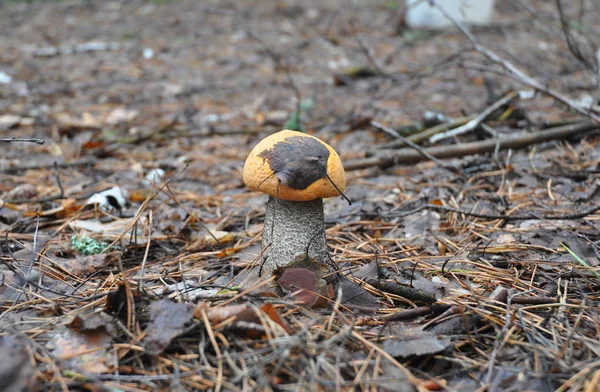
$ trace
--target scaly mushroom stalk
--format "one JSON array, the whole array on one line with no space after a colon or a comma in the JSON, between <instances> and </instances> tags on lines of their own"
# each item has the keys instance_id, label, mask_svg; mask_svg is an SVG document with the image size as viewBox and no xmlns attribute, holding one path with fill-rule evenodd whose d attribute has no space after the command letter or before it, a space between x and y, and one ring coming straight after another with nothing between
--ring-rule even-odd
<instances>
[{"instance_id":1,"label":"scaly mushroom stalk","mask_svg":"<svg viewBox=\"0 0 600 392\"><path fill-rule=\"evenodd\" d=\"M329 255L326 241L324 223L323 200L319 198L311 201L296 201L278 200L271 196L268 200L264 225L262 245L263 250L263 271L268 274L278 267L284 266L291 262L297 254L308 251L308 256L323 264L327 264L329 260Z\"/></svg>"}]
</instances>

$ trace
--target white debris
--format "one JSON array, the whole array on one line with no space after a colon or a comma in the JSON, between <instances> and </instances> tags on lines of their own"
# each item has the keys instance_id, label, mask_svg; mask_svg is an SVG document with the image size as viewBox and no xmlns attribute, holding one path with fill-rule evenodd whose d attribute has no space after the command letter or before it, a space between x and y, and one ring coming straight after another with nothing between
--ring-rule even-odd
<instances>
[{"instance_id":1,"label":"white debris","mask_svg":"<svg viewBox=\"0 0 600 392\"><path fill-rule=\"evenodd\" d=\"M594 104L596 101L596 99L592 96L588 94L583 94L583 95L579 100L579 105L585 108L591 108Z\"/></svg>"},{"instance_id":2,"label":"white debris","mask_svg":"<svg viewBox=\"0 0 600 392\"><path fill-rule=\"evenodd\" d=\"M466 24L484 25L488 24L492 16L494 8L494 0L437 0L437 2L453 19ZM452 26L453 24L435 5L423 0L407 0L406 23L411 28L415 28L438 29Z\"/></svg>"},{"instance_id":3,"label":"white debris","mask_svg":"<svg viewBox=\"0 0 600 392\"><path fill-rule=\"evenodd\" d=\"M106 124L114 125L122 123L126 123L131 121L136 118L139 114L139 110L127 109L123 107L119 107L110 112L110 113L105 120Z\"/></svg>"},{"instance_id":4,"label":"white debris","mask_svg":"<svg viewBox=\"0 0 600 392\"><path fill-rule=\"evenodd\" d=\"M530 100L534 98L535 98L536 92L536 91L532 89L530 90L520 90L519 93L519 98L522 100Z\"/></svg>"},{"instance_id":5,"label":"white debris","mask_svg":"<svg viewBox=\"0 0 600 392\"><path fill-rule=\"evenodd\" d=\"M127 204L128 194L126 190L118 186L113 187L113 188L97 193L93 195L87 200L86 204L98 204L102 209L107 210L120 210L124 208Z\"/></svg>"},{"instance_id":6,"label":"white debris","mask_svg":"<svg viewBox=\"0 0 600 392\"><path fill-rule=\"evenodd\" d=\"M60 54L65 55L77 53L83 53L116 50L123 48L121 44L117 42L111 42L91 41L86 43L71 45L63 45L59 47L48 47L38 48L33 51L33 55L40 57L52 57Z\"/></svg>"},{"instance_id":7,"label":"white debris","mask_svg":"<svg viewBox=\"0 0 600 392\"><path fill-rule=\"evenodd\" d=\"M428 126L432 126L443 123L447 121L446 117L441 113L432 111L426 111L423 115L423 119L427 127Z\"/></svg>"},{"instance_id":8,"label":"white debris","mask_svg":"<svg viewBox=\"0 0 600 392\"><path fill-rule=\"evenodd\" d=\"M155 168L146 175L145 180L142 181L143 185L150 188L151 187L155 184L159 185L162 181L162 179L165 175L165 171L159 168Z\"/></svg>"},{"instance_id":9,"label":"white debris","mask_svg":"<svg viewBox=\"0 0 600 392\"><path fill-rule=\"evenodd\" d=\"M151 59L154 57L154 53L153 49L149 48L144 48L142 53L144 58L147 59Z\"/></svg>"},{"instance_id":10,"label":"white debris","mask_svg":"<svg viewBox=\"0 0 600 392\"><path fill-rule=\"evenodd\" d=\"M13 80L11 76L6 73L2 71L0 71L0 84L10 84L12 81Z\"/></svg>"},{"instance_id":11,"label":"white debris","mask_svg":"<svg viewBox=\"0 0 600 392\"><path fill-rule=\"evenodd\" d=\"M17 125L22 121L22 117L15 115L7 114L5 115L0 115L0 131L6 130L11 128Z\"/></svg>"}]
</instances>

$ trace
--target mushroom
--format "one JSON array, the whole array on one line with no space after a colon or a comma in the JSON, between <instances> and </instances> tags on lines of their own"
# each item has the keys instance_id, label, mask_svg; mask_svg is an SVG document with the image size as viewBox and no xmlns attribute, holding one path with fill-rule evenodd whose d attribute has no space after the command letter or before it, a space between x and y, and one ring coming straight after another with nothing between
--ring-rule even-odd
<instances>
[{"instance_id":1,"label":"mushroom","mask_svg":"<svg viewBox=\"0 0 600 392\"><path fill-rule=\"evenodd\" d=\"M269 274L278 267L286 266L299 254L305 253L317 262L328 264L330 258L326 244L324 224L323 199L340 195L345 190L345 173L340 158L332 147L315 137L299 132L288 130L283 130L267 137L258 143L250 153L244 165L243 176L244 183L250 188L269 195L264 225L262 245L263 269Z\"/></svg>"}]
</instances>

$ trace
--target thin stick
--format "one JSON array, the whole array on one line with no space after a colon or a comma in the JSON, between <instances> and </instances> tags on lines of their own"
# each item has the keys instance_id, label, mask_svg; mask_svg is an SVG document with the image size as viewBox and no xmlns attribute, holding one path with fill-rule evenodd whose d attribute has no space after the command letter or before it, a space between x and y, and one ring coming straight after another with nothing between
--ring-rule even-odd
<instances>
[{"instance_id":1,"label":"thin stick","mask_svg":"<svg viewBox=\"0 0 600 392\"><path fill-rule=\"evenodd\" d=\"M439 166L453 173L463 177L465 176L455 168L450 167L446 165L427 151L422 147L411 141L407 138L395 132L391 129L382 125L376 121L372 121L371 125L379 129L384 130L388 133L392 133L396 134L396 137L418 152L424 157L434 162Z\"/></svg>"},{"instance_id":2,"label":"thin stick","mask_svg":"<svg viewBox=\"0 0 600 392\"><path fill-rule=\"evenodd\" d=\"M431 136L429 140L431 143L435 143L446 138L459 135L476 129L490 114L499 108L508 103L518 96L519 92L515 91L506 95L492 104L470 121L463 125L448 131Z\"/></svg>"},{"instance_id":3,"label":"thin stick","mask_svg":"<svg viewBox=\"0 0 600 392\"><path fill-rule=\"evenodd\" d=\"M55 172L55 176L57 183L58 186L60 190L60 193L59 198L63 198L64 196L64 189L61 182L59 172L58 162L54 160L54 164L53 164Z\"/></svg>"},{"instance_id":4,"label":"thin stick","mask_svg":"<svg viewBox=\"0 0 600 392\"><path fill-rule=\"evenodd\" d=\"M43 139L35 138L37 139L25 138L19 138L13 137L11 138L0 138L0 142L28 142L35 143L41 145L45 144L45 140Z\"/></svg>"},{"instance_id":5,"label":"thin stick","mask_svg":"<svg viewBox=\"0 0 600 392\"><path fill-rule=\"evenodd\" d=\"M352 205L352 201L341 191L335 183L336 182L333 182L328 173L325 173L325 174L327 178L333 186L348 203L350 205Z\"/></svg>"},{"instance_id":6,"label":"thin stick","mask_svg":"<svg viewBox=\"0 0 600 392\"><path fill-rule=\"evenodd\" d=\"M600 205L595 205L578 212L567 214L542 215L532 212L516 215L485 214L462 210L444 206L427 204L416 208L410 211L404 211L396 213L392 212L382 215L385 217L403 217L414 214L426 209L430 210L446 212L451 212L484 219L494 220L499 219L507 221L528 220L560 220L581 219L600 210Z\"/></svg>"},{"instance_id":7,"label":"thin stick","mask_svg":"<svg viewBox=\"0 0 600 392\"><path fill-rule=\"evenodd\" d=\"M24 170L33 170L49 168L47 164L40 164L34 163L32 164L27 164L20 166L16 166L8 167L2 170L2 172L7 173L12 173ZM69 167L84 166L91 166L96 163L96 159L81 159L76 161L57 163L57 166L61 168Z\"/></svg>"},{"instance_id":8,"label":"thin stick","mask_svg":"<svg viewBox=\"0 0 600 392\"><path fill-rule=\"evenodd\" d=\"M417 387L421 386L422 382L419 378L415 377L406 367L401 364L393 357L389 353L385 352L382 348L363 337L358 331L352 330L352 335L366 346L370 347L379 353L399 369L406 376L408 381L412 383Z\"/></svg>"},{"instance_id":9,"label":"thin stick","mask_svg":"<svg viewBox=\"0 0 600 392\"><path fill-rule=\"evenodd\" d=\"M149 250L152 238L152 216L153 218L152 210L150 210L149 213L148 234L148 238L146 247L140 271L140 279L138 284L138 288L141 292L143 289L143 284L145 269L146 264L149 252Z\"/></svg>"},{"instance_id":10,"label":"thin stick","mask_svg":"<svg viewBox=\"0 0 600 392\"><path fill-rule=\"evenodd\" d=\"M127 226L117 238L100 253L105 253L120 241L126 234L130 230L135 226L141 217L143 213L148 206L149 202L165 187L173 180L176 178L186 170L188 166L187 165L173 176L159 186L157 186L157 189L152 191L144 201L138 209L135 215Z\"/></svg>"}]
</instances>

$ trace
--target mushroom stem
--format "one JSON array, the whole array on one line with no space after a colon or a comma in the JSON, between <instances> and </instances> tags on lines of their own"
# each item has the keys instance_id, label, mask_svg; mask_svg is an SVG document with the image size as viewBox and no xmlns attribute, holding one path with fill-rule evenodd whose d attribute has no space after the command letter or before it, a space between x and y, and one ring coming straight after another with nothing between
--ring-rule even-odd
<instances>
[{"instance_id":1,"label":"mushroom stem","mask_svg":"<svg viewBox=\"0 0 600 392\"><path fill-rule=\"evenodd\" d=\"M282 200L269 196L266 212L262 242L263 254L263 274L270 275L275 268L288 265L297 254L306 252L308 247L308 256L322 263L328 263L329 255L325 237L323 203L322 199L317 199L310 201L292 201Z\"/></svg>"}]
</instances>

